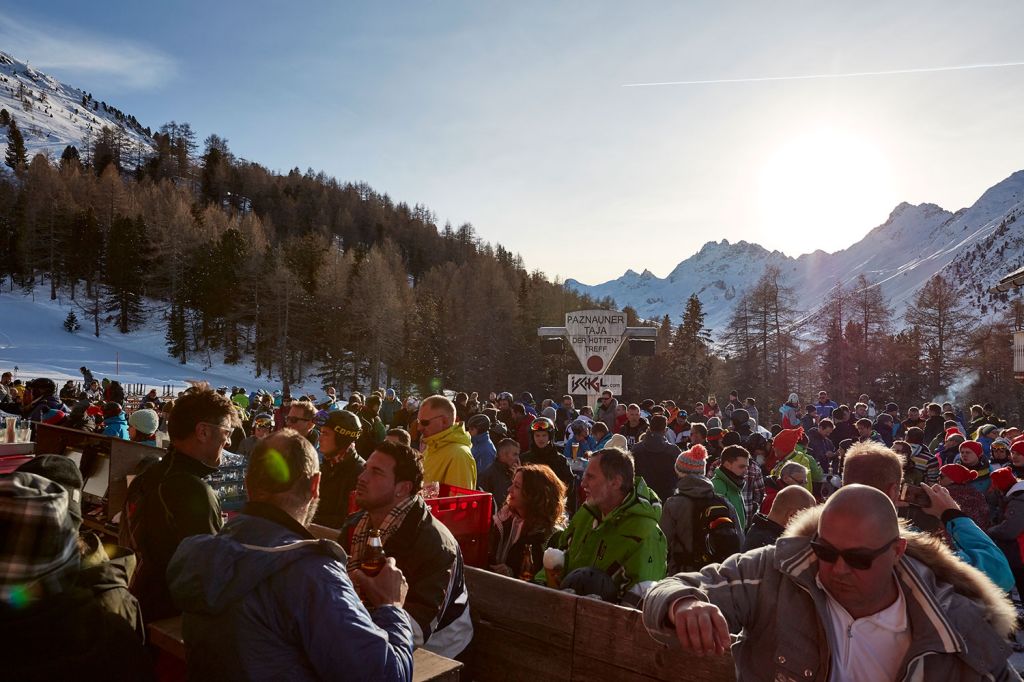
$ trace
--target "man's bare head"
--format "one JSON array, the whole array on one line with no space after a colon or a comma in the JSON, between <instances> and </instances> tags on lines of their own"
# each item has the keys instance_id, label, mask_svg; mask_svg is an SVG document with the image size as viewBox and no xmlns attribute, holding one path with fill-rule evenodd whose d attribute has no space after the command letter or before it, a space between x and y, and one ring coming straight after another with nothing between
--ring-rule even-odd
<instances>
[{"instance_id":1,"label":"man's bare head","mask_svg":"<svg viewBox=\"0 0 1024 682\"><path fill-rule=\"evenodd\" d=\"M819 522L819 533L822 533L824 527L833 525L850 518L855 518L867 529L872 530L871 536L865 538L866 543L863 547L870 547L873 541L892 538L899 534L899 526L895 506L889 497L874 487L858 484L848 484L843 486L826 501ZM791 489L786 487L780 494Z\"/></svg>"},{"instance_id":2,"label":"man's bare head","mask_svg":"<svg viewBox=\"0 0 1024 682\"><path fill-rule=\"evenodd\" d=\"M828 499L819 518L817 538L812 546L818 559L817 577L828 592L855 618L861 618L879 612L892 604L898 596L895 577L895 567L906 548L906 540L901 538L895 507L890 499L878 489L856 484L843 487Z\"/></svg>"},{"instance_id":3,"label":"man's bare head","mask_svg":"<svg viewBox=\"0 0 1024 682\"><path fill-rule=\"evenodd\" d=\"M770 519L785 527L793 515L802 510L815 506L816 501L813 495L802 486L792 485L780 490L773 501L771 509L768 515Z\"/></svg>"}]
</instances>

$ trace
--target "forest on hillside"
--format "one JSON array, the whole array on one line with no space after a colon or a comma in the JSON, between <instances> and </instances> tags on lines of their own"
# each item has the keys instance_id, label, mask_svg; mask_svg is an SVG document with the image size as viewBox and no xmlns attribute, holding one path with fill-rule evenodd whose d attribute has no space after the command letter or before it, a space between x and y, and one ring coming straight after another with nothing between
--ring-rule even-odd
<instances>
[{"instance_id":1,"label":"forest on hillside","mask_svg":"<svg viewBox=\"0 0 1024 682\"><path fill-rule=\"evenodd\" d=\"M546 396L563 394L567 374L581 371L573 354L542 355L537 328L562 325L566 311L615 306L611 300L593 301L526 267L517 253L479 238L471 224L440 226L428 207L400 203L362 183L344 183L313 170L278 173L233 155L226 139L211 134L200 147L188 123L167 123L153 134L154 151L146 156L126 153L124 134L106 127L81 150L69 146L59 158L27 157L15 118L5 111L0 116L8 142L5 173L0 176L0 275L13 289L49 284L50 296L74 299L86 333L112 327L123 334L150 324L166 329L167 353L183 361L250 363L257 373L287 385L314 377L345 388L390 385L405 390L529 391ZM1003 414L1021 413L1024 393L1012 377L1011 331L1024 317L1019 304L1006 319L980 324L950 282L937 275L906 310L894 310L864 277L847 288L835 287L817 311L797 311L777 269L767 271L756 286L739 298L727 329L708 331L697 295L678 302L680 325L669 319L641 320L627 307L628 322L659 327L653 357L618 356L608 372L622 375L628 397L672 398L685 404L734 388L772 407L794 390L805 399L823 387L845 400L863 393L904 405L944 397L994 403Z\"/></svg>"}]
</instances>

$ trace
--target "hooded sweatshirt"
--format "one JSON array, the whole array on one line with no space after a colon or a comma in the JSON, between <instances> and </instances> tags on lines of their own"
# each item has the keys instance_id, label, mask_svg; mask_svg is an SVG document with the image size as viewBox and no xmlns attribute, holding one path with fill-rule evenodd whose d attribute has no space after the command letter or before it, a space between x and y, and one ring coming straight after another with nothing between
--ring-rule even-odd
<instances>
[{"instance_id":1,"label":"hooded sweatshirt","mask_svg":"<svg viewBox=\"0 0 1024 682\"><path fill-rule=\"evenodd\" d=\"M619 588L620 594L638 588L641 592L650 586L645 583L664 579L667 568L667 544L665 536L658 525L662 512L661 502L640 477L635 477L633 488L620 505L603 518L599 510L588 504L583 504L573 517L567 529L553 537L552 545L565 552L564 577L577 568L592 567L608 574ZM534 582L546 583L546 570L541 570L534 578Z\"/></svg>"},{"instance_id":2,"label":"hooded sweatshirt","mask_svg":"<svg viewBox=\"0 0 1024 682\"><path fill-rule=\"evenodd\" d=\"M425 446L423 461L425 481L435 481L472 490L476 488L477 470L471 449L472 442L462 423L457 423L442 431L423 439Z\"/></svg>"},{"instance_id":3,"label":"hooded sweatshirt","mask_svg":"<svg viewBox=\"0 0 1024 682\"><path fill-rule=\"evenodd\" d=\"M347 680L410 680L412 675L412 632L407 613L394 606L378 607L371 614L363 607L348 576L344 552L335 542L314 539L303 527L285 513L269 504L251 503L216 536L193 536L182 542L169 565L167 575L173 597L184 612L182 629L191 679L277 679L300 680L334 679L343 674Z\"/></svg>"}]
</instances>

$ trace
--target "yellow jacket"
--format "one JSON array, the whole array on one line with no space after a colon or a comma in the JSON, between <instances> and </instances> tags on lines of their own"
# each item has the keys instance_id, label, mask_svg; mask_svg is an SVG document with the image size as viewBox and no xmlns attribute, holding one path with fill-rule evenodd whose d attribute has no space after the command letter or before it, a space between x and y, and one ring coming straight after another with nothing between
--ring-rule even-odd
<instances>
[{"instance_id":1,"label":"yellow jacket","mask_svg":"<svg viewBox=\"0 0 1024 682\"><path fill-rule=\"evenodd\" d=\"M477 475L476 464L471 451L471 438L461 423L457 423L445 430L423 439L426 446L423 458L425 481L434 481L469 489L476 489Z\"/></svg>"}]
</instances>

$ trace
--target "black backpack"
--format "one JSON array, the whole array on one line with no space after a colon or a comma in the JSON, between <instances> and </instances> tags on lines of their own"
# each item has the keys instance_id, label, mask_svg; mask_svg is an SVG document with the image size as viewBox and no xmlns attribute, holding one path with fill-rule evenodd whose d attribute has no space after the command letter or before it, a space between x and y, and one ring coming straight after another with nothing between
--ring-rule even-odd
<instances>
[{"instance_id":1,"label":"black backpack","mask_svg":"<svg viewBox=\"0 0 1024 682\"><path fill-rule=\"evenodd\" d=\"M711 563L719 563L741 550L742 537L735 519L736 515L730 503L723 497L714 493L711 497L692 498L695 505L690 525L691 536L689 553L683 548L677 552L675 558L680 571L687 572L699 571Z\"/></svg>"}]
</instances>

